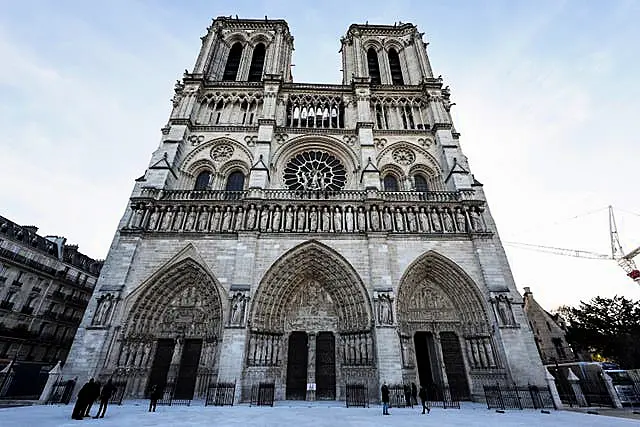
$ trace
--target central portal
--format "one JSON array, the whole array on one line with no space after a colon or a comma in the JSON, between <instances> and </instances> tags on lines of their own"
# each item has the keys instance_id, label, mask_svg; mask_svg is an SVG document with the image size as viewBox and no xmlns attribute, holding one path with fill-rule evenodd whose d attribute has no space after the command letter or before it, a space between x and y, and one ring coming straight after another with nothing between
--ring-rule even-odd
<instances>
[{"instance_id":1,"label":"central portal","mask_svg":"<svg viewBox=\"0 0 640 427\"><path fill-rule=\"evenodd\" d=\"M335 388L336 384L335 349L335 340L333 332L321 332L317 335L316 342L316 376L317 390L316 395L317 399L328 400L335 400L336 396L336 392Z\"/></svg>"},{"instance_id":2,"label":"central portal","mask_svg":"<svg viewBox=\"0 0 640 427\"><path fill-rule=\"evenodd\" d=\"M286 399L291 400L305 400L306 394L308 355L308 340L306 332L295 331L291 333L289 339L286 390Z\"/></svg>"}]
</instances>

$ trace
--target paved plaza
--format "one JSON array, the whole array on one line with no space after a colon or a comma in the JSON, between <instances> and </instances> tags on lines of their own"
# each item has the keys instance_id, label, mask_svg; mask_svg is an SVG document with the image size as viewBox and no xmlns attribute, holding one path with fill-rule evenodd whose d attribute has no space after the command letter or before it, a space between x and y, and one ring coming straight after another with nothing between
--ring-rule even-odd
<instances>
[{"instance_id":1,"label":"paved plaza","mask_svg":"<svg viewBox=\"0 0 640 427\"><path fill-rule=\"evenodd\" d=\"M369 408L346 408L336 403L298 403L280 402L274 407L251 407L244 405L229 407L204 407L199 405L188 407L159 407L156 413L147 413L147 401L127 402L121 406L110 406L104 419L86 419L82 421L70 420L72 405L19 407L0 409L0 425L4 427L42 427L87 425L92 426L144 427L149 426L240 426L244 427L259 426L333 427L342 426L401 426L406 427L430 425L435 426L493 426L516 427L532 426L541 427L549 426L560 427L576 426L597 427L638 426L638 420L566 411L551 411L550 415L532 410L517 410L507 411L503 414L487 409L483 404L465 403L460 410L434 408L429 415L421 415L419 409L391 408L391 416L382 416L380 408L376 406ZM92 413L97 410L95 404Z\"/></svg>"}]
</instances>

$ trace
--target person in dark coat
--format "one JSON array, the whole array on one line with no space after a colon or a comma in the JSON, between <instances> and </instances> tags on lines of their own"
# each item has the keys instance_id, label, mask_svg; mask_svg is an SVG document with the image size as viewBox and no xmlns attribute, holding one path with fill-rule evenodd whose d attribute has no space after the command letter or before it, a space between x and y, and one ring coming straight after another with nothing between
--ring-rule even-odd
<instances>
[{"instance_id":1,"label":"person in dark coat","mask_svg":"<svg viewBox=\"0 0 640 427\"><path fill-rule=\"evenodd\" d=\"M86 411L87 404L89 400L94 386L94 381L92 377L87 383L85 383L78 393L76 402L73 409L72 415L72 419L77 420L82 420L84 415Z\"/></svg>"},{"instance_id":2,"label":"person in dark coat","mask_svg":"<svg viewBox=\"0 0 640 427\"><path fill-rule=\"evenodd\" d=\"M411 399L411 389L409 385L407 384L405 384L403 388L405 400L406 407L413 407L413 405Z\"/></svg>"},{"instance_id":3,"label":"person in dark coat","mask_svg":"<svg viewBox=\"0 0 640 427\"><path fill-rule=\"evenodd\" d=\"M115 392L116 388L113 384L110 378L107 383L102 388L100 395L100 405L97 413L94 418L104 418L109 401L114 392ZM102 410L102 415L101 413Z\"/></svg>"},{"instance_id":4,"label":"person in dark coat","mask_svg":"<svg viewBox=\"0 0 640 427\"><path fill-rule=\"evenodd\" d=\"M425 387L421 385L419 395L421 401L422 407L422 414L425 414L425 409L428 415L429 412L430 414L430 408L428 407L427 400L427 392Z\"/></svg>"},{"instance_id":5,"label":"person in dark coat","mask_svg":"<svg viewBox=\"0 0 640 427\"><path fill-rule=\"evenodd\" d=\"M156 410L157 402L162 396L162 390L157 385L153 385L151 388L150 393L150 399L149 412L155 412Z\"/></svg>"},{"instance_id":6,"label":"person in dark coat","mask_svg":"<svg viewBox=\"0 0 640 427\"><path fill-rule=\"evenodd\" d=\"M86 409L86 410L83 416L86 417L90 417L90 410L94 402L99 398L100 394L101 387L99 382L95 381L93 384L91 389L87 396Z\"/></svg>"},{"instance_id":7,"label":"person in dark coat","mask_svg":"<svg viewBox=\"0 0 640 427\"><path fill-rule=\"evenodd\" d=\"M389 405L389 400L390 394L389 389L386 383L387 382L384 382L381 388L381 393L383 405L383 415L390 415L388 411Z\"/></svg>"},{"instance_id":8,"label":"person in dark coat","mask_svg":"<svg viewBox=\"0 0 640 427\"><path fill-rule=\"evenodd\" d=\"M412 402L412 406L418 404L417 397L418 391L415 382L412 382L411 385L411 392Z\"/></svg>"}]
</instances>

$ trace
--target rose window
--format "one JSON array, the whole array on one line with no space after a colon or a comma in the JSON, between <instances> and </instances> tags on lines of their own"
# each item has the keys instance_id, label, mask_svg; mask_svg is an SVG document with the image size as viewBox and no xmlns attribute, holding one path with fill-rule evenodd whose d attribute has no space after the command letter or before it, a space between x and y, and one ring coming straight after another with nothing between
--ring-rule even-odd
<instances>
[{"instance_id":1,"label":"rose window","mask_svg":"<svg viewBox=\"0 0 640 427\"><path fill-rule=\"evenodd\" d=\"M339 160L334 156L325 152L319 151L306 151L295 156L289 160L284 169L284 181L286 186L292 190L340 190L344 187L346 180L346 172L345 168Z\"/></svg>"}]
</instances>

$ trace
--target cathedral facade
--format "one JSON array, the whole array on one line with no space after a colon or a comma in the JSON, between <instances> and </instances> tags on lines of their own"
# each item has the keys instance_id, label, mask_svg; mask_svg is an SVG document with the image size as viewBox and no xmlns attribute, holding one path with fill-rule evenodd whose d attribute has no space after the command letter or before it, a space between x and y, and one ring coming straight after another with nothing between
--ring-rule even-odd
<instances>
[{"instance_id":1,"label":"cathedral facade","mask_svg":"<svg viewBox=\"0 0 640 427\"><path fill-rule=\"evenodd\" d=\"M450 92L432 71L422 35L414 25L351 25L341 42L343 80L341 84L294 83L290 72L293 40L286 21L216 18L207 30L195 65L175 86L172 113L144 175L137 179L64 371L80 378L127 377L126 396L143 397L151 385L171 387L176 396L200 398L212 382L235 382L237 399L248 400L252 385L262 382L275 383L275 399L305 399L312 389L317 399L345 399L345 384L367 384L373 397L382 383L446 384L462 398L481 398L483 384L510 383L544 385L543 369L522 305L480 183L473 178L450 115Z\"/></svg>"}]
</instances>

